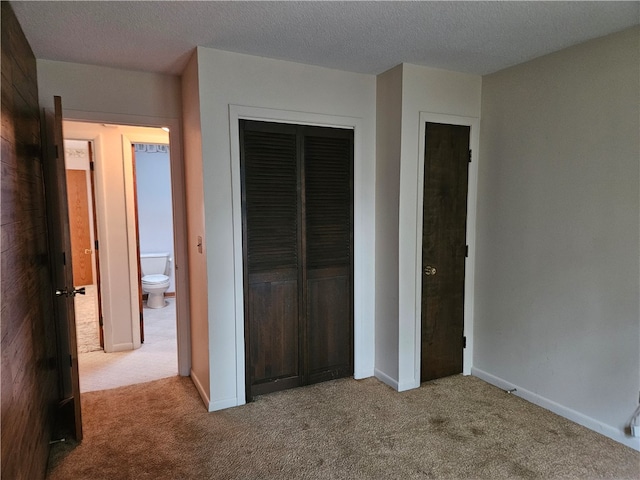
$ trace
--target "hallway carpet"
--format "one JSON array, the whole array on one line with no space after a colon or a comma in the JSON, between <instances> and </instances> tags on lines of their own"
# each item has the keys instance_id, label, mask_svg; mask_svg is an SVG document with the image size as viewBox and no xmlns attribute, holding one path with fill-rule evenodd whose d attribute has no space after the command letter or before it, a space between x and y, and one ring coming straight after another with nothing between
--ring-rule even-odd
<instances>
[{"instance_id":1,"label":"hallway carpet","mask_svg":"<svg viewBox=\"0 0 640 480\"><path fill-rule=\"evenodd\" d=\"M435 478L458 479L596 479L637 479L640 474L640 453L472 377L455 376L423 384L419 389L398 393L373 378L363 380L343 379L262 396L249 405L208 414L189 378L178 377L82 395L85 439L81 445L62 443L54 446L50 460L49 479L418 479Z\"/></svg>"},{"instance_id":2,"label":"hallway carpet","mask_svg":"<svg viewBox=\"0 0 640 480\"><path fill-rule=\"evenodd\" d=\"M167 377L178 375L177 354L176 319L176 311L175 298L168 298L166 307L161 309L151 309L144 307L145 342L137 349L118 352L106 353L101 350L79 353L78 357L80 380L80 392L85 392L110 389L133 384L147 382Z\"/></svg>"}]
</instances>

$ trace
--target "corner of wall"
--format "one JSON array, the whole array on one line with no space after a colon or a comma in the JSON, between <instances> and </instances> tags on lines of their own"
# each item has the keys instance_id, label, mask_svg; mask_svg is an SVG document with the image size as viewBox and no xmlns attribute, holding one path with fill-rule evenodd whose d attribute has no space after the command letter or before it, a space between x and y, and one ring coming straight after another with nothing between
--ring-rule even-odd
<instances>
[{"instance_id":1,"label":"corner of wall","mask_svg":"<svg viewBox=\"0 0 640 480\"><path fill-rule=\"evenodd\" d=\"M189 297L191 332L191 352L192 378L198 379L198 387L210 411L211 410L210 393L210 372L208 296L207 292L208 284L205 238L203 164L200 101L200 88L197 50L190 59L181 77L183 118L183 142L186 199L187 251L189 278Z\"/></svg>"},{"instance_id":2,"label":"corner of wall","mask_svg":"<svg viewBox=\"0 0 640 480\"><path fill-rule=\"evenodd\" d=\"M391 69L377 76L376 81L376 171L375 194L376 201L375 224L375 234L376 238L375 251L376 264L375 283L376 294L375 307L375 376L394 389L398 389L398 246L400 169L402 118L402 64Z\"/></svg>"}]
</instances>

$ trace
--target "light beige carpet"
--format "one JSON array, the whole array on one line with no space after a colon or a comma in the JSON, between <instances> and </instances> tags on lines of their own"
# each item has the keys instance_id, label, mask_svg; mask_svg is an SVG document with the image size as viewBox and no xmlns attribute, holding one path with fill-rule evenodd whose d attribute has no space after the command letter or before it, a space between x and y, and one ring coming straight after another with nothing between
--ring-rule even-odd
<instances>
[{"instance_id":1,"label":"light beige carpet","mask_svg":"<svg viewBox=\"0 0 640 480\"><path fill-rule=\"evenodd\" d=\"M85 289L85 295L76 295L74 298L74 306L76 322L76 332L78 352L83 353L102 350L99 339L99 330L97 300L97 289L96 285L88 285L84 287Z\"/></svg>"},{"instance_id":2,"label":"light beige carpet","mask_svg":"<svg viewBox=\"0 0 640 480\"><path fill-rule=\"evenodd\" d=\"M145 340L139 349L120 352L105 353L101 350L79 353L78 358L81 392L110 389L178 375L177 358L176 315L175 298L168 298L166 307L159 309L151 309L145 306L143 311L144 317Z\"/></svg>"},{"instance_id":3,"label":"light beige carpet","mask_svg":"<svg viewBox=\"0 0 640 480\"><path fill-rule=\"evenodd\" d=\"M472 377L455 376L423 384L419 389L398 393L375 379L359 380L343 379L258 397L252 404L208 414L189 378L177 377L112 390L82 394L85 438L81 445L59 444L53 447L49 479L425 479L429 478L474 479L538 478L543 479L637 479L640 475L640 453Z\"/></svg>"}]
</instances>

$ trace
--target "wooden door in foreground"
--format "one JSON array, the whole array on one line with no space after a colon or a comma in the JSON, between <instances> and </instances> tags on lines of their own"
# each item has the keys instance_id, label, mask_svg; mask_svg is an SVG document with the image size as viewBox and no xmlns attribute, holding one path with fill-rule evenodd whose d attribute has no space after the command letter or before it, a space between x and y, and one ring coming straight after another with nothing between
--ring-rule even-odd
<instances>
[{"instance_id":1,"label":"wooden door in foreground","mask_svg":"<svg viewBox=\"0 0 640 480\"><path fill-rule=\"evenodd\" d=\"M73 297L79 292L74 288L69 220L62 126L62 109L60 97L54 97L54 112L45 109L43 127L43 152L44 176L49 234L50 253L55 299L55 311L58 354L59 386L60 390L57 416L58 430L70 432L78 441L82 440L82 427L75 314Z\"/></svg>"},{"instance_id":2,"label":"wooden door in foreground","mask_svg":"<svg viewBox=\"0 0 640 480\"><path fill-rule=\"evenodd\" d=\"M464 126L426 123L424 183L422 267L421 382L463 372L464 288L465 270L468 169L470 158L469 141L470 127Z\"/></svg>"}]
</instances>

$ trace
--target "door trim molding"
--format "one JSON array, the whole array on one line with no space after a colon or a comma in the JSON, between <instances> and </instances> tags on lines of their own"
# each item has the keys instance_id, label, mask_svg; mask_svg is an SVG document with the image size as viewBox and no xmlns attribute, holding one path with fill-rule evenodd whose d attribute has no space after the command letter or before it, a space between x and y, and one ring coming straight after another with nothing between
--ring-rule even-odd
<instances>
[{"instance_id":1,"label":"door trim molding","mask_svg":"<svg viewBox=\"0 0 640 480\"><path fill-rule=\"evenodd\" d=\"M465 263L464 327L464 334L467 339L467 345L463 352L463 375L471 374L473 356L474 294L474 279L476 228L476 215L478 172L479 133L480 119L476 117L469 117L425 112L421 111L419 117L419 137L417 175L417 200L415 222L415 229L416 249L412 254L415 267L413 281L415 334L414 377L416 381L416 387L420 385L421 351L421 324L422 258L424 181L425 143L426 123L437 123L466 126L470 126L470 148L473 153L473 159L469 166L466 232L466 242L469 247L468 256Z\"/></svg>"},{"instance_id":2,"label":"door trim molding","mask_svg":"<svg viewBox=\"0 0 640 480\"><path fill-rule=\"evenodd\" d=\"M232 206L233 228L235 315L236 385L237 406L246 403L245 384L244 294L242 244L242 216L241 193L239 119L350 129L354 129L354 221L353 225L354 237L353 281L354 285L354 378L358 379L372 376L374 372L373 343L373 336L366 334L374 329L373 318L365 318L365 312L370 311L368 304L374 303L375 299L371 292L375 289L374 279L368 274L374 254L374 245L370 238L366 238L365 231L367 212L365 173L367 169L366 161L363 157L363 143L364 122L361 118L236 105L229 104L230 143L231 153Z\"/></svg>"},{"instance_id":3,"label":"door trim molding","mask_svg":"<svg viewBox=\"0 0 640 480\"><path fill-rule=\"evenodd\" d=\"M178 372L180 376L189 376L191 371L191 341L189 307L189 293L186 226L186 204L184 174L184 162L182 154L182 142L181 123L179 119L164 117L155 117L64 109L64 120L92 123L106 123L122 125L145 127L166 127L170 128L169 139L171 147L170 158L173 199L174 245L175 263L181 267L175 270L177 330ZM139 346L139 317L132 318L132 331L135 341L131 344L113 344L110 327L105 322L105 351L113 351L130 350ZM96 183L100 183L100 187L96 186L96 201L100 203L98 187L104 192L101 176L100 165L96 162ZM99 140L92 138L82 139L95 142L97 147L93 155L98 155ZM135 337L136 323L138 331L138 342L136 347ZM107 342L110 343L111 350L107 350ZM101 244L102 249L108 246ZM136 300L136 312L138 308Z\"/></svg>"}]
</instances>

